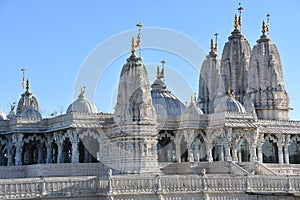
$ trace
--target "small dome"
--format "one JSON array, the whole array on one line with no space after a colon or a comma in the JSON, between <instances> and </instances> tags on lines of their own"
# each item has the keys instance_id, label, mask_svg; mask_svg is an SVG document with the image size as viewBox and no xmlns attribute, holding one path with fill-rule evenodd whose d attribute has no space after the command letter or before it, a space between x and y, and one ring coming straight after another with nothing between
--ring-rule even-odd
<instances>
[{"instance_id":1,"label":"small dome","mask_svg":"<svg viewBox=\"0 0 300 200\"><path fill-rule=\"evenodd\" d=\"M7 119L5 114L1 109L0 112L0 122L2 120L6 120Z\"/></svg>"},{"instance_id":2,"label":"small dome","mask_svg":"<svg viewBox=\"0 0 300 200\"><path fill-rule=\"evenodd\" d=\"M175 95L171 94L171 92L167 90L166 91L166 86L162 79L163 77L164 79L164 68L162 68L161 72L159 67L157 67L157 74L156 79L151 86L152 90L151 91L152 103L155 109L158 116L180 116L185 108L185 106ZM165 61L161 61L164 62L165 64Z\"/></svg>"},{"instance_id":3,"label":"small dome","mask_svg":"<svg viewBox=\"0 0 300 200\"><path fill-rule=\"evenodd\" d=\"M184 110L183 115L199 115L203 114L202 110L198 107L197 107L195 103L191 102L189 106Z\"/></svg>"},{"instance_id":4,"label":"small dome","mask_svg":"<svg viewBox=\"0 0 300 200\"><path fill-rule=\"evenodd\" d=\"M180 116L185 108L184 104L175 96L168 91L164 90L151 90L152 103L156 111L156 114L160 116Z\"/></svg>"},{"instance_id":5,"label":"small dome","mask_svg":"<svg viewBox=\"0 0 300 200\"><path fill-rule=\"evenodd\" d=\"M31 106L30 106L26 108L25 109L25 110L18 116L22 118L35 119L42 119L42 117L39 111L38 111Z\"/></svg>"},{"instance_id":6,"label":"small dome","mask_svg":"<svg viewBox=\"0 0 300 200\"><path fill-rule=\"evenodd\" d=\"M28 79L26 82L26 91L20 96L22 96L19 101L17 107L16 114L19 115L27 108L31 106L32 107L36 110L39 111L38 101L37 100L34 96L33 93L30 92L30 83Z\"/></svg>"},{"instance_id":7,"label":"small dome","mask_svg":"<svg viewBox=\"0 0 300 200\"><path fill-rule=\"evenodd\" d=\"M76 112L81 113L96 113L98 112L96 106L94 104L87 100L87 98L85 96L85 88L83 88L81 89L81 93L78 97L78 99L71 104L69 106L66 113Z\"/></svg>"},{"instance_id":8,"label":"small dome","mask_svg":"<svg viewBox=\"0 0 300 200\"><path fill-rule=\"evenodd\" d=\"M225 96L225 97L216 108L215 111L216 112L233 112L246 113L245 107L238 101L234 99L235 98L231 95L227 96Z\"/></svg>"}]
</instances>

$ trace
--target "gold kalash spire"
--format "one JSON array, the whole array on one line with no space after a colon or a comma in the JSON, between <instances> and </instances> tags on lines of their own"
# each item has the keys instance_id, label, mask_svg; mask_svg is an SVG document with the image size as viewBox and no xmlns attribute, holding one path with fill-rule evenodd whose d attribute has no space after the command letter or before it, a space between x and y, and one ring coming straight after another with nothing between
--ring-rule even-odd
<instances>
[{"instance_id":1,"label":"gold kalash spire","mask_svg":"<svg viewBox=\"0 0 300 200\"><path fill-rule=\"evenodd\" d=\"M267 27L264 20L263 19L262 26L262 34L265 35L266 35L267 29Z\"/></svg>"},{"instance_id":2,"label":"gold kalash spire","mask_svg":"<svg viewBox=\"0 0 300 200\"><path fill-rule=\"evenodd\" d=\"M135 53L136 51L135 46L135 42L134 37L132 37L131 50L132 55L135 55L133 56L137 55Z\"/></svg>"}]
</instances>

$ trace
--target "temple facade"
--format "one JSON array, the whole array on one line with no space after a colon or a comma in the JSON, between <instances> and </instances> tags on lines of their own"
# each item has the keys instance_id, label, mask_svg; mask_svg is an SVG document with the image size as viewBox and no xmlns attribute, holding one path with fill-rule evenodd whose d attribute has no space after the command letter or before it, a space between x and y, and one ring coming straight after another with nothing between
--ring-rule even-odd
<instances>
[{"instance_id":1,"label":"temple facade","mask_svg":"<svg viewBox=\"0 0 300 200\"><path fill-rule=\"evenodd\" d=\"M279 199L297 199L300 194L300 121L290 120L288 116L289 110L289 96L285 88L279 51L268 35L267 26L263 21L261 35L252 49L241 30L241 23L235 15L234 28L225 45L221 58L217 52L217 43L211 42L211 50L206 57L201 67L198 97L192 97L189 105L185 105L168 89L164 79L164 64L157 69L156 79L150 84L146 68L141 57L135 54L135 43L133 38L131 53L121 70L116 107L113 114L99 112L94 104L85 97L86 88L82 88L77 100L70 104L65 114L44 119L39 110L38 100L31 91L30 82L26 81L26 89L15 108L13 104L9 113L0 112L0 199L26 199L30 198L73 199Z\"/></svg>"}]
</instances>

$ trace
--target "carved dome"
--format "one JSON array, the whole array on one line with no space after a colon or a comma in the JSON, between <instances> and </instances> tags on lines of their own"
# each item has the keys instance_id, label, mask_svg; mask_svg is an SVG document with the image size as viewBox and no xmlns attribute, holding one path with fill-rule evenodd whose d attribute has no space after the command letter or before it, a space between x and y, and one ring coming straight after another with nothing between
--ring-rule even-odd
<instances>
[{"instance_id":1,"label":"carved dome","mask_svg":"<svg viewBox=\"0 0 300 200\"><path fill-rule=\"evenodd\" d=\"M166 90L166 86L164 82L160 79L163 78L163 68L161 72L159 72L159 68L158 67L157 78L153 83L151 86L152 90L151 91L152 103L155 109L158 116L180 116L185 108L185 105L174 95L169 92L171 91Z\"/></svg>"},{"instance_id":2,"label":"carved dome","mask_svg":"<svg viewBox=\"0 0 300 200\"><path fill-rule=\"evenodd\" d=\"M215 110L215 112L233 112L246 113L245 107L231 95L226 95L222 101L217 106Z\"/></svg>"},{"instance_id":3,"label":"carved dome","mask_svg":"<svg viewBox=\"0 0 300 200\"><path fill-rule=\"evenodd\" d=\"M42 119L42 116L39 111L35 109L31 106L30 106L26 108L25 109L25 110L18 116L22 118L33 119Z\"/></svg>"},{"instance_id":4,"label":"carved dome","mask_svg":"<svg viewBox=\"0 0 300 200\"><path fill-rule=\"evenodd\" d=\"M0 122L2 120L6 120L7 119L5 114L1 109L0 112Z\"/></svg>"},{"instance_id":5,"label":"carved dome","mask_svg":"<svg viewBox=\"0 0 300 200\"><path fill-rule=\"evenodd\" d=\"M69 106L66 113L76 112L81 113L96 113L98 112L96 106L87 99L85 95L85 88L82 88L81 90L81 94L79 95L77 100L76 100L72 103Z\"/></svg>"},{"instance_id":6,"label":"carved dome","mask_svg":"<svg viewBox=\"0 0 300 200\"><path fill-rule=\"evenodd\" d=\"M26 85L26 91L22 94L17 106L17 109L16 114L18 115L22 113L25 109L31 106L32 107L36 110L39 111L38 101L37 100L34 96L33 93L30 92L30 84L29 80L27 80Z\"/></svg>"}]
</instances>

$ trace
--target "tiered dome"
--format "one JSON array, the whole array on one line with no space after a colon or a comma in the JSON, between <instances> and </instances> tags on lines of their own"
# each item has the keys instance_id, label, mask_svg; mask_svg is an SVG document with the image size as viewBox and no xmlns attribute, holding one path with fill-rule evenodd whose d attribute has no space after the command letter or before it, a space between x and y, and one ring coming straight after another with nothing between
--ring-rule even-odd
<instances>
[{"instance_id":1,"label":"tiered dome","mask_svg":"<svg viewBox=\"0 0 300 200\"><path fill-rule=\"evenodd\" d=\"M67 114L72 112L85 113L89 113L91 114L96 113L98 112L96 106L87 99L85 95L85 88L82 88L81 91L80 95L79 95L77 100L70 104L67 110Z\"/></svg>"},{"instance_id":2,"label":"tiered dome","mask_svg":"<svg viewBox=\"0 0 300 200\"><path fill-rule=\"evenodd\" d=\"M238 101L235 99L234 99L233 95L226 95L225 97L216 108L215 111L216 112L231 112L246 113L245 107Z\"/></svg>"},{"instance_id":3,"label":"tiered dome","mask_svg":"<svg viewBox=\"0 0 300 200\"><path fill-rule=\"evenodd\" d=\"M166 90L166 86L162 79L164 76L164 68L160 71L159 66L157 69L157 77L156 79L151 86L152 90L151 91L152 103L155 109L158 116L180 116L185 108L184 104L174 95L169 92L171 91Z\"/></svg>"}]
</instances>

